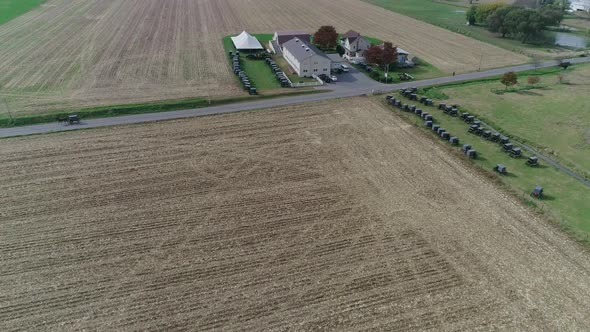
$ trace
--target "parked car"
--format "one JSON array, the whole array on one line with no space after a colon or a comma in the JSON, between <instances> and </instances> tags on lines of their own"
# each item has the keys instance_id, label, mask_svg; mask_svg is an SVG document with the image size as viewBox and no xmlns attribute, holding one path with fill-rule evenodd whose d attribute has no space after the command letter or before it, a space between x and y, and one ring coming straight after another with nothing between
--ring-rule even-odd
<instances>
[{"instance_id":1,"label":"parked car","mask_svg":"<svg viewBox=\"0 0 590 332\"><path fill-rule=\"evenodd\" d=\"M338 80L336 76L334 75L330 75L329 77L332 81L336 82Z\"/></svg>"},{"instance_id":2,"label":"parked car","mask_svg":"<svg viewBox=\"0 0 590 332\"><path fill-rule=\"evenodd\" d=\"M350 68L350 67L344 64L341 64L342 71L345 72L349 72Z\"/></svg>"},{"instance_id":3,"label":"parked car","mask_svg":"<svg viewBox=\"0 0 590 332\"><path fill-rule=\"evenodd\" d=\"M332 80L329 76L325 74L322 74L318 76L320 79L326 83L331 83L332 81Z\"/></svg>"}]
</instances>

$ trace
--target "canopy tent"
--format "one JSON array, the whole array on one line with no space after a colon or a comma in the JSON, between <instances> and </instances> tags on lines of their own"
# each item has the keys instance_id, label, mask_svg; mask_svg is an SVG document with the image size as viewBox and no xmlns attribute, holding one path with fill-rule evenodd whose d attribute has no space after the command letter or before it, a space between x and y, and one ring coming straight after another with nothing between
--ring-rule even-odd
<instances>
[{"instance_id":1,"label":"canopy tent","mask_svg":"<svg viewBox=\"0 0 590 332\"><path fill-rule=\"evenodd\" d=\"M249 34L245 31L242 32L242 33L237 36L231 38L232 41L237 50L259 50L263 49L262 45L260 43L256 38Z\"/></svg>"}]
</instances>

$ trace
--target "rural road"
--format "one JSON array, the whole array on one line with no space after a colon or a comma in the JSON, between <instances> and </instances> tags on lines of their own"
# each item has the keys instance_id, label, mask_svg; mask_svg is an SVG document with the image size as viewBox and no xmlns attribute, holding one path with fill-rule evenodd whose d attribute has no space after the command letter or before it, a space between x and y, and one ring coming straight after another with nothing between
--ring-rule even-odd
<instances>
[{"instance_id":1,"label":"rural road","mask_svg":"<svg viewBox=\"0 0 590 332\"><path fill-rule=\"evenodd\" d=\"M66 126L56 123L51 123L0 129L0 138L65 131L129 124L178 119L259 109L301 103L356 96L367 94L389 92L408 87L420 87L485 78L502 74L508 71L524 71L539 68L551 67L557 65L557 61L547 61L536 65L528 64L495 69L479 72L475 72L451 76L394 84L383 84L367 79L363 73L353 72L351 81L344 81L331 84L325 87L333 91L318 94L306 95L269 99L260 101L246 102L202 108L165 112L140 114L84 120L80 125ZM590 57L565 59L573 64L590 62Z\"/></svg>"},{"instance_id":2,"label":"rural road","mask_svg":"<svg viewBox=\"0 0 590 332\"><path fill-rule=\"evenodd\" d=\"M321 88L332 90L325 93L278 98L259 101L247 102L193 109L165 112L140 114L114 117L84 120L80 125L65 126L57 123L50 123L35 125L0 129L0 138L14 137L19 136L94 128L117 125L131 124L187 118L267 108L309 102L356 96L375 93L384 93L410 87L421 87L485 78L500 75L508 71L524 71L539 68L544 68L558 65L557 61L547 61L535 65L527 64L445 77L394 84L383 84L368 79L366 75L353 69L345 79ZM526 150L534 154L552 166L573 177L590 188L590 181L531 147L522 143L514 142ZM573 64L590 62L590 57L565 59Z\"/></svg>"}]
</instances>

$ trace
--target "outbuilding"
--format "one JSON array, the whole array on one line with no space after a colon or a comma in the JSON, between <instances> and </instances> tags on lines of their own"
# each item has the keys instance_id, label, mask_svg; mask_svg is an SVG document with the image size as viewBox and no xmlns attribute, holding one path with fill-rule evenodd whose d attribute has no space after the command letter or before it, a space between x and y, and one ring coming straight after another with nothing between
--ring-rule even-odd
<instances>
[{"instance_id":1,"label":"outbuilding","mask_svg":"<svg viewBox=\"0 0 590 332\"><path fill-rule=\"evenodd\" d=\"M282 49L284 57L298 75L300 77L312 77L313 75L330 74L331 64L331 60L322 52L316 47L297 38L293 38L292 40L284 43Z\"/></svg>"},{"instance_id":2,"label":"outbuilding","mask_svg":"<svg viewBox=\"0 0 590 332\"><path fill-rule=\"evenodd\" d=\"M331 61L331 69L342 69L342 64L344 63L344 59L338 54L337 53L333 54L326 54L326 55Z\"/></svg>"}]
</instances>

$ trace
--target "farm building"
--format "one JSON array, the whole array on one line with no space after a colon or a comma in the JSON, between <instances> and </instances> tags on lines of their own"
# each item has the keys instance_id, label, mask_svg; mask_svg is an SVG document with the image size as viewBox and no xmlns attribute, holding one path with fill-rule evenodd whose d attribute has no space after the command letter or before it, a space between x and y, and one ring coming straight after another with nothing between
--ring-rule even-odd
<instances>
[{"instance_id":1,"label":"farm building","mask_svg":"<svg viewBox=\"0 0 590 332\"><path fill-rule=\"evenodd\" d=\"M254 37L245 31L237 36L231 37L232 42L237 50L260 50L264 49L258 40Z\"/></svg>"},{"instance_id":2,"label":"farm building","mask_svg":"<svg viewBox=\"0 0 590 332\"><path fill-rule=\"evenodd\" d=\"M311 43L311 35L308 33L304 31L300 31L294 30L296 31L279 31L275 32L273 39L273 41L275 41L281 46L285 43L294 38L297 38L309 44Z\"/></svg>"},{"instance_id":3,"label":"farm building","mask_svg":"<svg viewBox=\"0 0 590 332\"><path fill-rule=\"evenodd\" d=\"M345 52L343 56L350 61L356 63L361 62L365 62L364 53L372 44L364 37L360 33L350 30L343 35L340 41L341 46Z\"/></svg>"},{"instance_id":4,"label":"farm building","mask_svg":"<svg viewBox=\"0 0 590 332\"><path fill-rule=\"evenodd\" d=\"M410 53L398 47L397 48L397 59L398 63L406 63L410 60L408 58Z\"/></svg>"},{"instance_id":5,"label":"farm building","mask_svg":"<svg viewBox=\"0 0 590 332\"><path fill-rule=\"evenodd\" d=\"M396 47L397 51L397 62L400 64L408 64L409 60L408 58L410 53L398 47ZM385 44L382 44L378 46L383 49L384 45Z\"/></svg>"},{"instance_id":6,"label":"farm building","mask_svg":"<svg viewBox=\"0 0 590 332\"><path fill-rule=\"evenodd\" d=\"M311 35L305 31L297 30L293 30L291 31L276 31L273 37L269 44L270 49L275 53L280 54L282 45L288 41L292 39L297 38L311 45Z\"/></svg>"},{"instance_id":7,"label":"farm building","mask_svg":"<svg viewBox=\"0 0 590 332\"><path fill-rule=\"evenodd\" d=\"M331 69L331 60L322 52L314 46L297 38L294 38L289 41L284 43L282 47L283 56L299 76L300 77L310 77L314 75L329 74Z\"/></svg>"},{"instance_id":8,"label":"farm building","mask_svg":"<svg viewBox=\"0 0 590 332\"><path fill-rule=\"evenodd\" d=\"M338 54L326 54L326 55L331 61L331 68L334 69L339 69L343 68L341 66L344 61L344 59Z\"/></svg>"}]
</instances>

